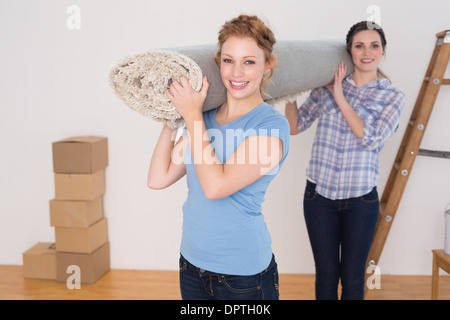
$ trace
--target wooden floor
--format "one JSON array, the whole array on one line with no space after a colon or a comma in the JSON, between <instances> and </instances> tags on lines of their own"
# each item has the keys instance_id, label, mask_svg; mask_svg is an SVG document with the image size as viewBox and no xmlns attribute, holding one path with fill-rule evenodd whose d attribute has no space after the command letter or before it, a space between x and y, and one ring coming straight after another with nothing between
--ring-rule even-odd
<instances>
[{"instance_id":1,"label":"wooden floor","mask_svg":"<svg viewBox=\"0 0 450 320\"><path fill-rule=\"evenodd\" d=\"M55 300L79 299L86 300L127 300L131 299L136 300L180 300L178 277L178 272L172 271L126 270L111 270L94 284L82 284L80 289L68 289L65 283L52 280L24 279L21 266L0 265L0 300ZM381 288L370 290L366 296L366 300L431 300L431 276L401 276L385 275L381 277ZM304 274L280 274L280 300L314 300L314 275ZM439 300L450 300L450 276L441 275L439 285Z\"/></svg>"}]
</instances>

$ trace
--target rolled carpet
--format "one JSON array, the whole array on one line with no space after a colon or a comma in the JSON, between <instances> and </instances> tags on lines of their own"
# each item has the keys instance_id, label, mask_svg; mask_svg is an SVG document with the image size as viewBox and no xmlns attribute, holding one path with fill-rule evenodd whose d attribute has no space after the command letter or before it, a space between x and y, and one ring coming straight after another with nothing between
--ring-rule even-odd
<instances>
[{"instance_id":1,"label":"rolled carpet","mask_svg":"<svg viewBox=\"0 0 450 320\"><path fill-rule=\"evenodd\" d=\"M202 76L206 76L210 85L203 109L205 111L218 107L226 101L226 90L221 79L219 68L213 60L218 46L211 44L154 50L141 54L137 54L127 57L116 64L110 72L110 83L116 95L130 108L154 120L162 122L173 128L181 127L185 123L170 101L166 96L166 91L172 82L178 80L182 75L187 77L192 87L197 91L201 90ZM274 53L278 60L278 66L269 82L264 89L267 94L262 97L270 104L293 101L300 95L305 92L332 82L339 63L343 61L348 67L347 72L352 72L353 64L343 41L333 40L294 40L290 41L279 41L274 48Z\"/></svg>"}]
</instances>

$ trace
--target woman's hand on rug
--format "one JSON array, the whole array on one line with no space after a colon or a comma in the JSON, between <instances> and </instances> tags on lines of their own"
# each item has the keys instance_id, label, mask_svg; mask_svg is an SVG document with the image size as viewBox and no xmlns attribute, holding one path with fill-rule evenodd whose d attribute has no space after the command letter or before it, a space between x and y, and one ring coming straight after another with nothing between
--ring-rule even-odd
<instances>
[{"instance_id":1,"label":"woman's hand on rug","mask_svg":"<svg viewBox=\"0 0 450 320\"><path fill-rule=\"evenodd\" d=\"M203 105L206 98L209 85L206 77L207 76L203 77L202 87L200 91L198 92L193 89L190 84L186 77L181 77L179 81L174 81L169 88L166 93L167 96L172 102L181 116L186 120L186 117L199 113L201 114Z\"/></svg>"},{"instance_id":2,"label":"woman's hand on rug","mask_svg":"<svg viewBox=\"0 0 450 320\"><path fill-rule=\"evenodd\" d=\"M339 66L337 71L335 73L334 84L332 85L327 85L326 88L330 91L334 98L338 104L339 100L345 99L344 96L342 82L344 79L346 75L347 67L342 61Z\"/></svg>"}]
</instances>

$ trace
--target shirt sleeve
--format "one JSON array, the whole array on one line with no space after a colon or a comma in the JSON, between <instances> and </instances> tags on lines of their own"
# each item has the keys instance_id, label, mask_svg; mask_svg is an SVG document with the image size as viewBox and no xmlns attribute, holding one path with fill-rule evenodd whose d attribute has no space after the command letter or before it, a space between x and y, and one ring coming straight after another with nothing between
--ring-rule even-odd
<instances>
[{"instance_id":1,"label":"shirt sleeve","mask_svg":"<svg viewBox=\"0 0 450 320\"><path fill-rule=\"evenodd\" d=\"M298 108L299 114L297 125L299 132L302 132L309 128L315 120L319 117L320 113L320 105L319 101L325 87L320 87L312 90L309 96L303 104Z\"/></svg>"},{"instance_id":2,"label":"shirt sleeve","mask_svg":"<svg viewBox=\"0 0 450 320\"><path fill-rule=\"evenodd\" d=\"M267 136L278 137L283 143L283 155L280 163L285 159L288 154L289 150L290 138L290 130L289 123L285 117L277 112L267 118L256 126L255 130L250 130L248 136L256 135L261 136ZM252 134L252 132L256 133L258 134Z\"/></svg>"},{"instance_id":3,"label":"shirt sleeve","mask_svg":"<svg viewBox=\"0 0 450 320\"><path fill-rule=\"evenodd\" d=\"M401 114L403 110L405 102L405 94L399 88L394 90L390 90L385 98L379 102L375 101L374 103L373 110L368 110L372 115L365 118L364 135L364 137L357 139L360 145L367 150L373 150L377 148L382 148L384 144L392 134L396 132L398 128Z\"/></svg>"}]
</instances>

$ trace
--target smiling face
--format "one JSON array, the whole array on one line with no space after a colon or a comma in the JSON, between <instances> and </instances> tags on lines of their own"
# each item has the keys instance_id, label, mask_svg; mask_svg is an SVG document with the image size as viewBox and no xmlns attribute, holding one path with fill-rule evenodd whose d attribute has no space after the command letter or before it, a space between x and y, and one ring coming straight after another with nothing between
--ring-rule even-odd
<instances>
[{"instance_id":1,"label":"smiling face","mask_svg":"<svg viewBox=\"0 0 450 320\"><path fill-rule=\"evenodd\" d=\"M376 72L381 59L384 54L384 50L382 46L381 38L378 32L374 30L365 30L361 31L354 35L351 48L351 54L356 70L362 72Z\"/></svg>"},{"instance_id":2,"label":"smiling face","mask_svg":"<svg viewBox=\"0 0 450 320\"><path fill-rule=\"evenodd\" d=\"M270 66L266 63L263 50L259 48L255 40L249 37L241 37L231 36L223 44L221 52L220 71L222 80L227 90L228 99L257 99L261 100L261 96L260 87L263 76L270 70Z\"/></svg>"}]
</instances>

